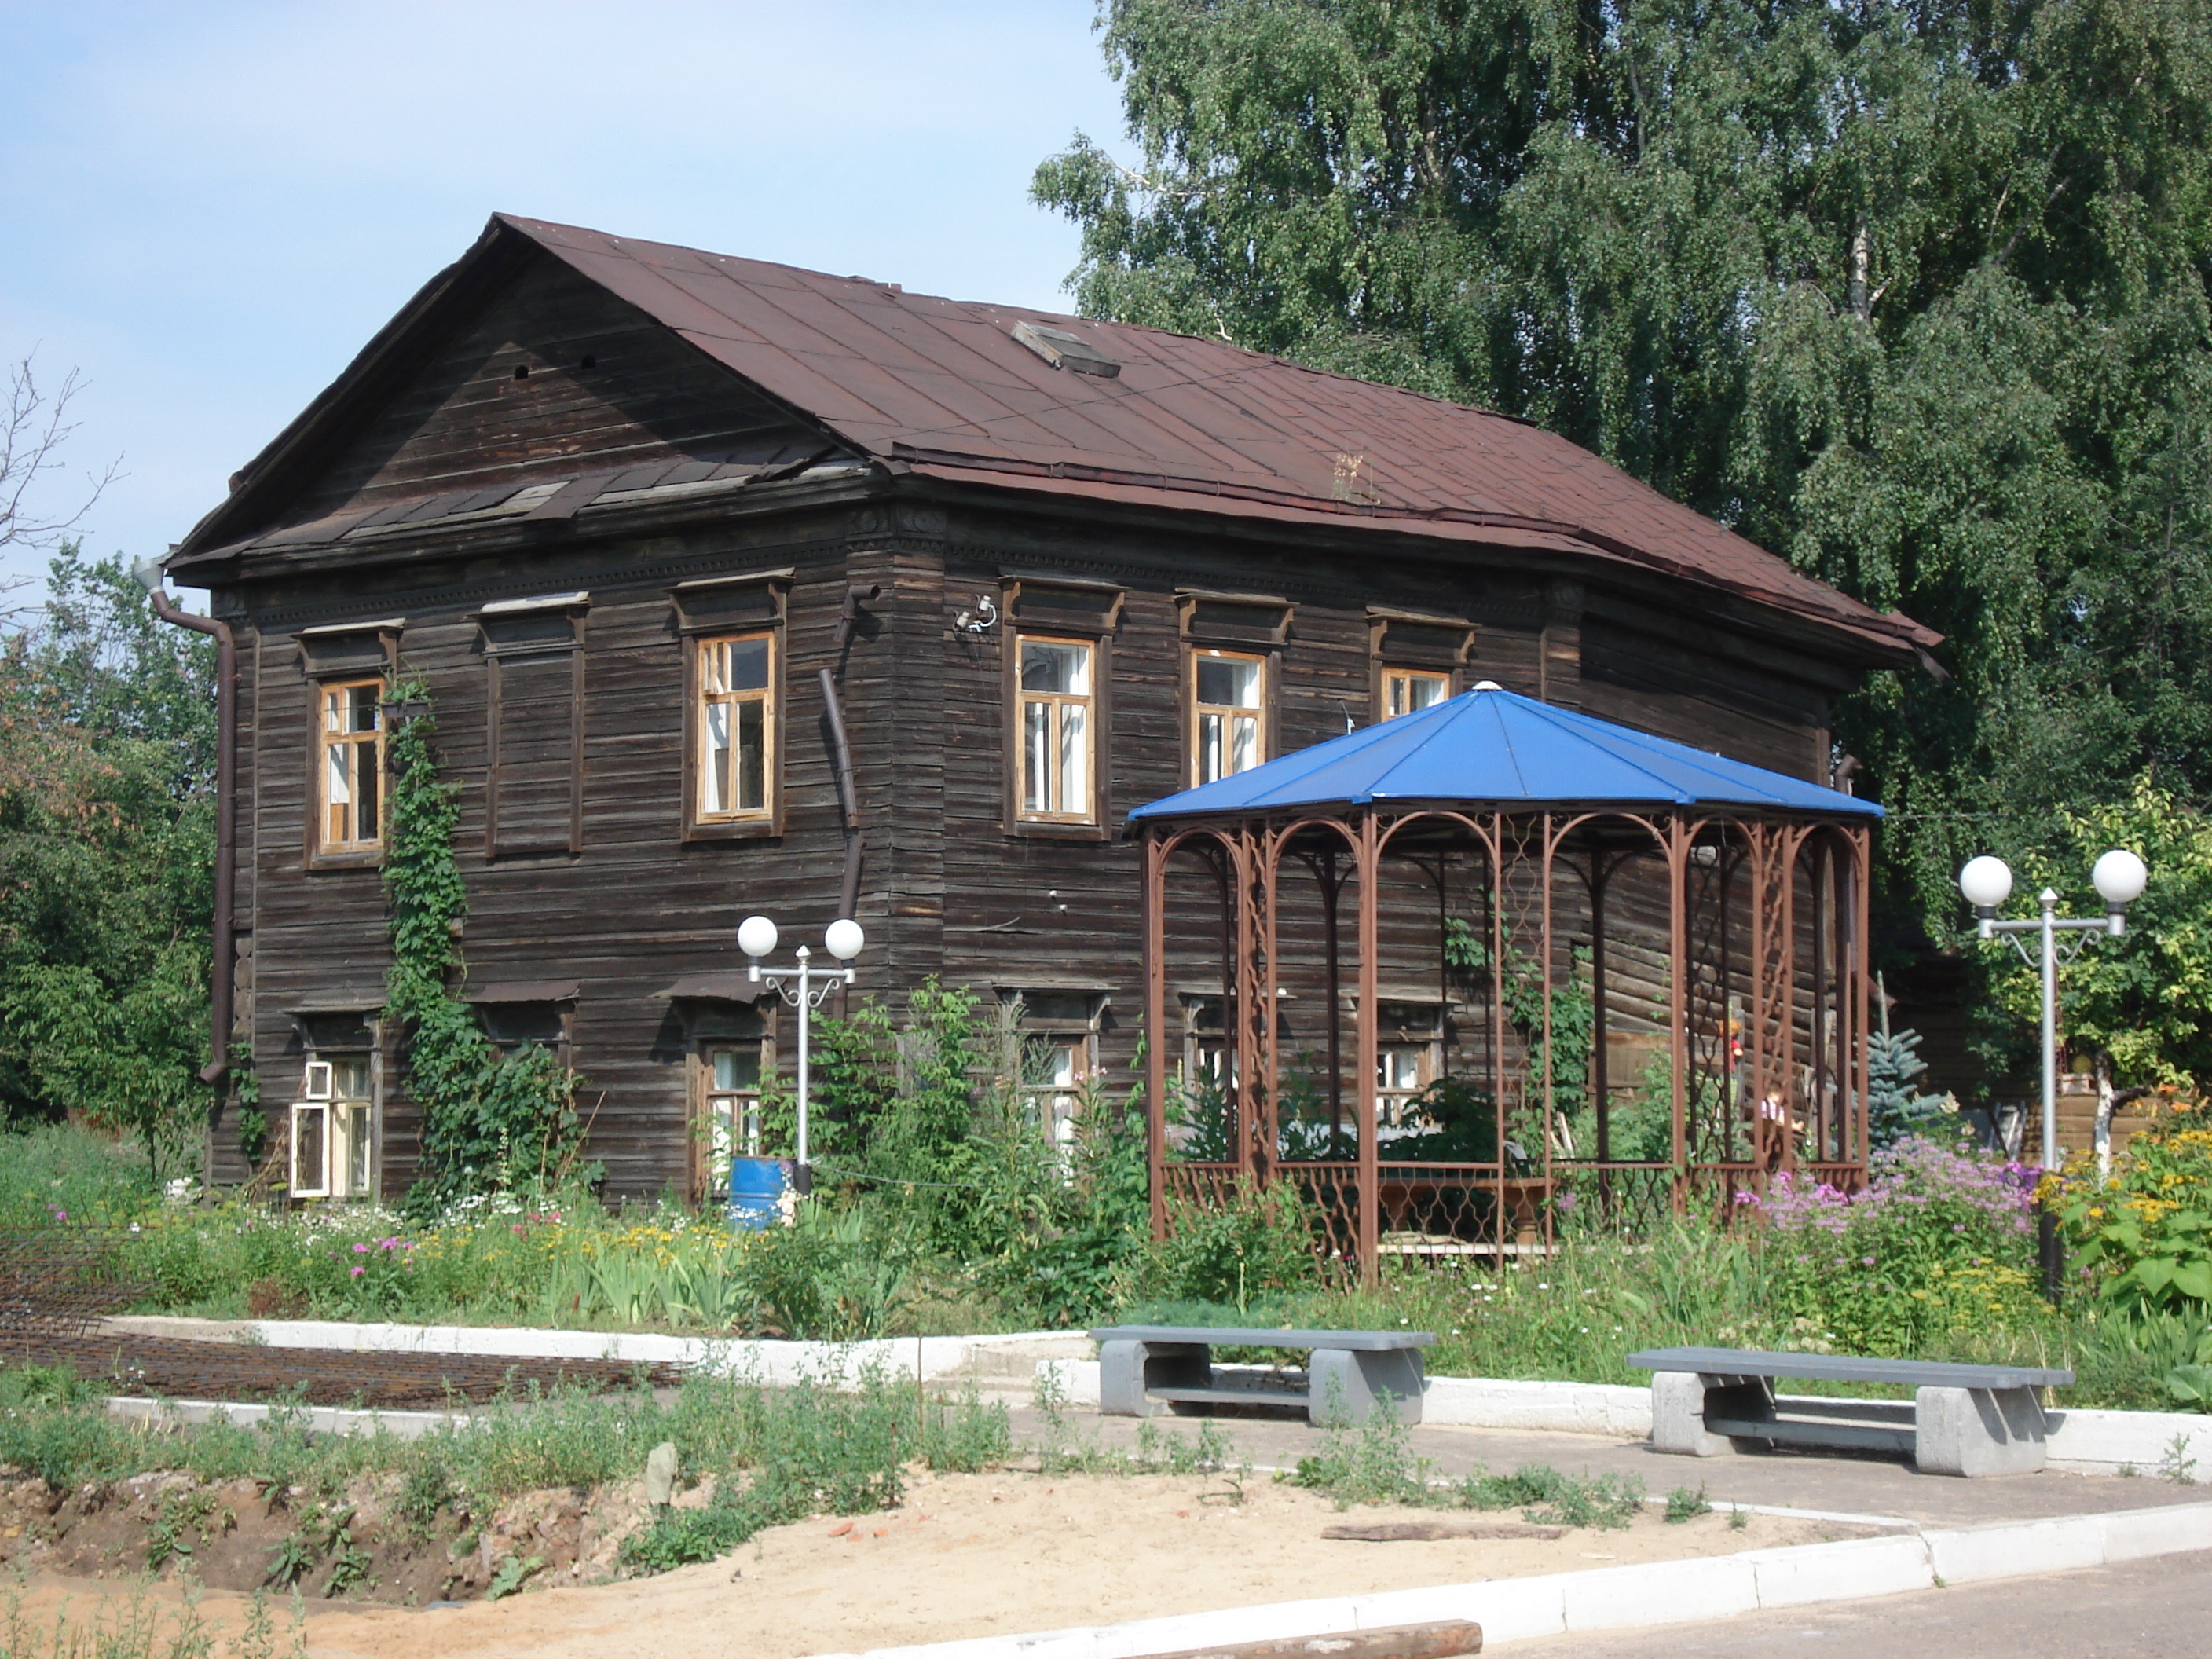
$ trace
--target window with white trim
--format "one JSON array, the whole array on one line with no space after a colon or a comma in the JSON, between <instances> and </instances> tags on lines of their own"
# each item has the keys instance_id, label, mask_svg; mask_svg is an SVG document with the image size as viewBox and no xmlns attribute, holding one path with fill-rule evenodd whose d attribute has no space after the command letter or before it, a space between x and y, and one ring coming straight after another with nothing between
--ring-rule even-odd
<instances>
[{"instance_id":1,"label":"window with white trim","mask_svg":"<svg viewBox=\"0 0 2212 1659\"><path fill-rule=\"evenodd\" d=\"M1267 659L1264 657L1201 647L1191 651L1192 785L1206 784L1259 766L1267 759L1266 704Z\"/></svg>"},{"instance_id":2,"label":"window with white trim","mask_svg":"<svg viewBox=\"0 0 2212 1659\"><path fill-rule=\"evenodd\" d=\"M1025 821L1079 823L1096 823L1095 768L1095 689L1097 647L1092 641L1023 636L1018 637L1018 727L1022 745L1019 813Z\"/></svg>"},{"instance_id":3,"label":"window with white trim","mask_svg":"<svg viewBox=\"0 0 2212 1659\"><path fill-rule=\"evenodd\" d=\"M364 1056L312 1059L306 1063L300 1097L291 1108L289 1193L295 1198L352 1199L369 1196L374 1180L374 1138L370 1060Z\"/></svg>"}]
</instances>

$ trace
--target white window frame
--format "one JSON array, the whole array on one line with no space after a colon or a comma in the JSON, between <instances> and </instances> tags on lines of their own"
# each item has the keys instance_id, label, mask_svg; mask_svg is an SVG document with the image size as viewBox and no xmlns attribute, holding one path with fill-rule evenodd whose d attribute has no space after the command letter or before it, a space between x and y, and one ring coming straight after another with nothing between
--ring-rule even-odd
<instances>
[{"instance_id":1,"label":"white window frame","mask_svg":"<svg viewBox=\"0 0 2212 1659\"><path fill-rule=\"evenodd\" d=\"M1088 825L1097 823L1099 647L1096 640L1037 633L1015 635L1014 738L1019 750L1017 784L1017 814L1023 822ZM1022 684L1027 649L1030 645L1048 646L1080 652L1084 658L1084 692L1031 692ZM1081 720L1080 763L1083 775L1079 790L1067 789L1066 722L1073 710ZM1036 763L1040 758L1030 739L1030 720L1033 708L1043 714L1045 742L1042 758L1048 775L1043 805L1032 805L1038 796Z\"/></svg>"},{"instance_id":2,"label":"white window frame","mask_svg":"<svg viewBox=\"0 0 2212 1659\"><path fill-rule=\"evenodd\" d=\"M289 1195L295 1199L349 1200L372 1196L375 1180L373 1059L365 1055L359 1060L308 1060L304 1069L300 1097L290 1109ZM342 1097L338 1093L338 1066L360 1067L360 1085L356 1093ZM304 1169L301 1151L310 1124L320 1155L309 1160L314 1167Z\"/></svg>"}]
</instances>

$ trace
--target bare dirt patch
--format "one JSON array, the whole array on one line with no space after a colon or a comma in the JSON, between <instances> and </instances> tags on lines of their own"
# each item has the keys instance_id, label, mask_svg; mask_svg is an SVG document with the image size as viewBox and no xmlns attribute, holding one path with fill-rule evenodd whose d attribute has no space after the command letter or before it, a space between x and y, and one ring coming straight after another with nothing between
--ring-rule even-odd
<instances>
[{"instance_id":1,"label":"bare dirt patch","mask_svg":"<svg viewBox=\"0 0 2212 1659\"><path fill-rule=\"evenodd\" d=\"M1437 1512L1357 1506L1340 1511L1318 1495L1253 1477L1239 1504L1224 1477L915 1474L899 1509L860 1516L817 1518L765 1532L721 1560L646 1579L587 1583L616 1529L612 1512L591 1522L599 1547L533 1573L520 1595L432 1610L365 1605L366 1586L310 1603L309 1646L316 1659L497 1659L506 1656L574 1656L574 1659L686 1659L732 1653L767 1659L1045 1629L1249 1604L1711 1555L1857 1534L1847 1526L1751 1516L1739 1529L1722 1513L1669 1525L1654 1507L1625 1530L1565 1528L1558 1538L1462 1536L1373 1541L1324 1538L1328 1528L1433 1528ZM47 1573L33 1586L33 1606L71 1592L81 1612L97 1586ZM235 1627L244 1598L210 1591L200 1611L219 1626ZM497 1553L545 1537L517 1506ZM635 1488L609 1499L635 1522ZM27 1565L57 1566L64 1558L48 1553Z\"/></svg>"}]
</instances>

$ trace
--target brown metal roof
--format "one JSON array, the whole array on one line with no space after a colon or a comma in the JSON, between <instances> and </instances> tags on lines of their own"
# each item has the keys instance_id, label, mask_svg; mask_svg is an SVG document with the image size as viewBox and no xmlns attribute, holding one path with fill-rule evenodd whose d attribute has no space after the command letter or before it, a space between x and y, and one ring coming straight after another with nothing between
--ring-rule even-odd
<instances>
[{"instance_id":1,"label":"brown metal roof","mask_svg":"<svg viewBox=\"0 0 2212 1659\"><path fill-rule=\"evenodd\" d=\"M936 479L1246 518L1384 529L1452 541L1551 548L1676 575L1835 629L1890 656L1925 653L1941 636L1899 615L1877 613L1562 438L1519 420L1244 350L1225 342L1007 307L908 294L893 286L501 215L470 256L440 281L450 288L501 242L524 238L644 312L713 358L878 462ZM1012 336L1020 321L1042 321L1076 334L1121 367L1115 378L1060 370ZM252 469L248 479L343 394L343 378ZM222 538L219 511L184 545L186 560ZM427 307L441 289L434 282L416 304Z\"/></svg>"}]
</instances>

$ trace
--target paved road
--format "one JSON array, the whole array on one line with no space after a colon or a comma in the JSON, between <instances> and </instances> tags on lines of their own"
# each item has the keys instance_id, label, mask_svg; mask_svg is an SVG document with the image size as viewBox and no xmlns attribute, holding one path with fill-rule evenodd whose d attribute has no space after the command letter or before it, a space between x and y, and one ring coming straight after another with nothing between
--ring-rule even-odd
<instances>
[{"instance_id":1,"label":"paved road","mask_svg":"<svg viewBox=\"0 0 2212 1659\"><path fill-rule=\"evenodd\" d=\"M1807 1659L1833 1654L1854 1659L2201 1659L2212 1653L2212 1554L2200 1553L2027 1581L1970 1586L1613 1635L1575 1635L1501 1645L1496 1652L1517 1659Z\"/></svg>"}]
</instances>

